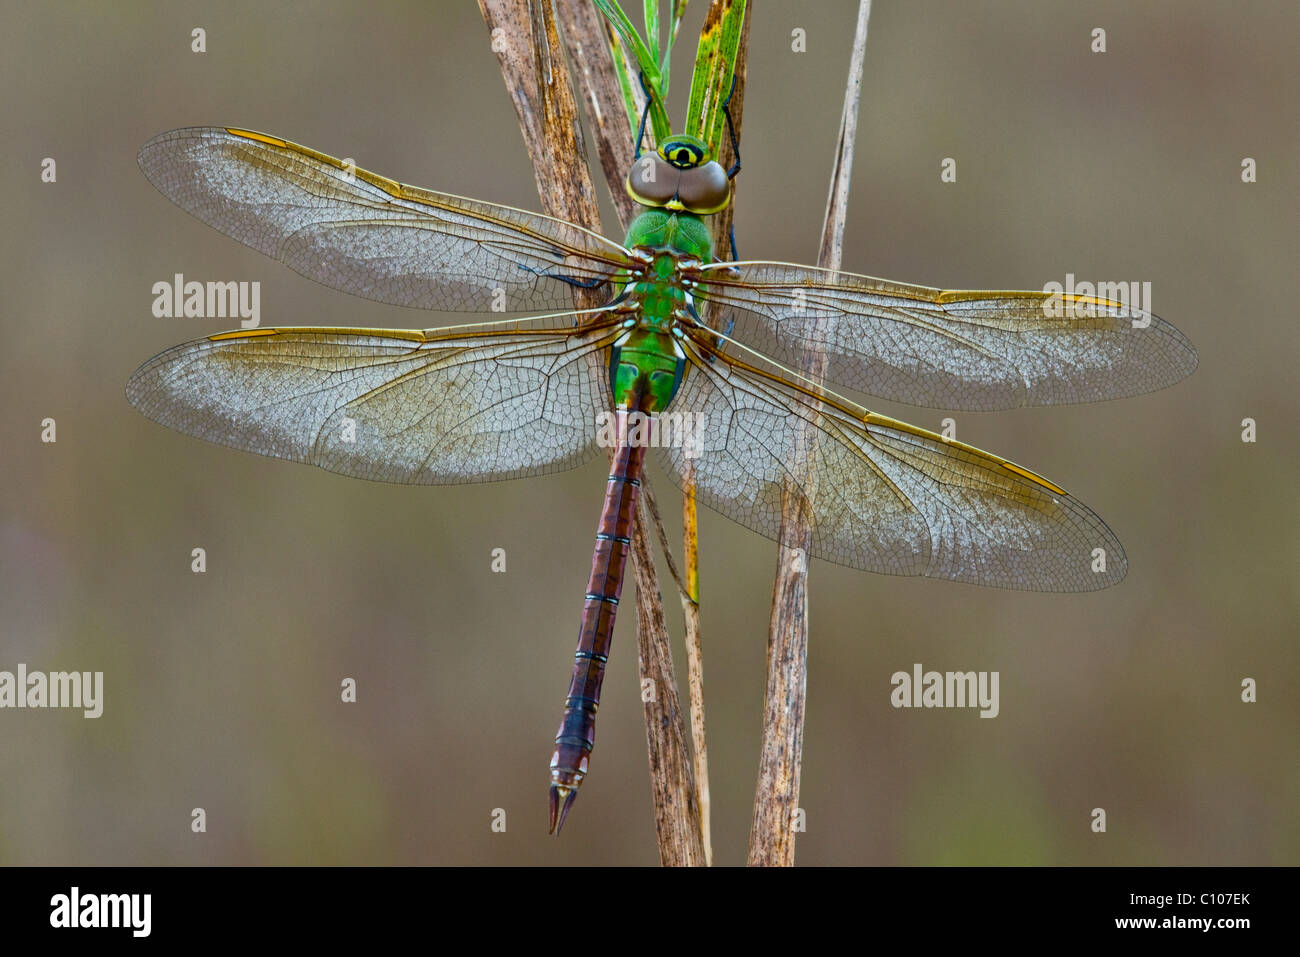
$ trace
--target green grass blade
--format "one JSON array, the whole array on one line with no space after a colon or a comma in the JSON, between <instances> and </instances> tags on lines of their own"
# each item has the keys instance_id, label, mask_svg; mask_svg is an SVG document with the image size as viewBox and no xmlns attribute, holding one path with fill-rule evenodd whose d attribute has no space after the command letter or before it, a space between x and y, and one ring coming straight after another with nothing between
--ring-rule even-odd
<instances>
[{"instance_id":1,"label":"green grass blade","mask_svg":"<svg viewBox=\"0 0 1300 957\"><path fill-rule=\"evenodd\" d=\"M715 156L719 153L724 122L722 106L730 92L746 7L746 0L712 0L698 44L685 132L698 137L706 143Z\"/></svg>"},{"instance_id":2,"label":"green grass blade","mask_svg":"<svg viewBox=\"0 0 1300 957\"><path fill-rule=\"evenodd\" d=\"M680 28L688 0L674 0L674 5L672 19L661 59L662 92L665 97L669 90L670 71L672 50Z\"/></svg>"},{"instance_id":3,"label":"green grass blade","mask_svg":"<svg viewBox=\"0 0 1300 957\"><path fill-rule=\"evenodd\" d=\"M661 65L662 71L666 80L668 74L672 51L688 4L688 0L675 0L672 18Z\"/></svg>"},{"instance_id":4,"label":"green grass blade","mask_svg":"<svg viewBox=\"0 0 1300 957\"><path fill-rule=\"evenodd\" d=\"M607 23L606 32L609 47L615 66L615 71L628 118L629 136L635 135L640 119L637 97L638 86L635 71L631 69L625 50L617 32Z\"/></svg>"},{"instance_id":5,"label":"green grass blade","mask_svg":"<svg viewBox=\"0 0 1300 957\"><path fill-rule=\"evenodd\" d=\"M661 55L662 50L660 34L659 9L659 0L643 0L643 5L647 46L656 57L657 65L661 62Z\"/></svg>"},{"instance_id":6,"label":"green grass blade","mask_svg":"<svg viewBox=\"0 0 1300 957\"><path fill-rule=\"evenodd\" d=\"M621 42L625 58L627 50L631 52L633 64L645 78L651 97L650 122L657 143L671 135L671 127L663 101L661 76L659 64L616 0L593 0L594 4L604 16Z\"/></svg>"}]
</instances>

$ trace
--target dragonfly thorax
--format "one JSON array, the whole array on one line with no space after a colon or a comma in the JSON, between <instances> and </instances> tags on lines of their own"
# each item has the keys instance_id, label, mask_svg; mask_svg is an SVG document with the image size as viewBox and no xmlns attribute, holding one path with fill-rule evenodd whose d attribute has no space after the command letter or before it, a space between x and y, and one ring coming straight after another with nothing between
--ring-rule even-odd
<instances>
[{"instance_id":1,"label":"dragonfly thorax","mask_svg":"<svg viewBox=\"0 0 1300 957\"><path fill-rule=\"evenodd\" d=\"M625 242L641 265L624 288L625 309L635 314L638 326L666 334L670 333L675 322L692 318L692 308L687 275L712 261L712 238L706 225L695 215L649 209L632 222Z\"/></svg>"},{"instance_id":2,"label":"dragonfly thorax","mask_svg":"<svg viewBox=\"0 0 1300 957\"><path fill-rule=\"evenodd\" d=\"M712 237L706 224L696 215L687 212L671 211L664 209L649 209L639 215L629 226L624 243L628 249L643 250L653 253L666 251L677 256L696 259L701 264L709 264L713 258Z\"/></svg>"},{"instance_id":3,"label":"dragonfly thorax","mask_svg":"<svg viewBox=\"0 0 1300 957\"><path fill-rule=\"evenodd\" d=\"M652 413L664 412L679 388L686 371L685 356L672 333L677 322L693 320L691 296L684 281L683 269L702 266L712 261L712 240L707 226L695 215L658 209L645 211L630 225L625 244L643 264L625 288L621 309L636 318L610 350L609 379L614 406Z\"/></svg>"}]
</instances>

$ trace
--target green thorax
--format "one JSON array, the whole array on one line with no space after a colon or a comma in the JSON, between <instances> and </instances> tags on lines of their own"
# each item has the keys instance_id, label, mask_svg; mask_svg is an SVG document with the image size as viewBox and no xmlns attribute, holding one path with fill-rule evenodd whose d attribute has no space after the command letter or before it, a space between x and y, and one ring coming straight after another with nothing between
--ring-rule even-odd
<instances>
[{"instance_id":1,"label":"green thorax","mask_svg":"<svg viewBox=\"0 0 1300 957\"><path fill-rule=\"evenodd\" d=\"M652 258L650 264L627 286L625 300L635 314L635 324L611 347L610 380L615 406L651 413L664 412L679 387L687 369L684 356L671 331L678 316L688 313L688 297L679 280L679 263L686 259L702 265L712 261L712 239L704 222L694 214L649 208L630 224L625 242L626 247L648 253Z\"/></svg>"}]
</instances>

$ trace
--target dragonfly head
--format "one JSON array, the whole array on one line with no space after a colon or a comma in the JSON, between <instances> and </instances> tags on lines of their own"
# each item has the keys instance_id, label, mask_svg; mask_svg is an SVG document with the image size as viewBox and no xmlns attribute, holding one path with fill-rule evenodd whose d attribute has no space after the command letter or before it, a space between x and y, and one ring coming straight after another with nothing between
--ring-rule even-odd
<instances>
[{"instance_id":1,"label":"dragonfly head","mask_svg":"<svg viewBox=\"0 0 1300 957\"><path fill-rule=\"evenodd\" d=\"M654 153L643 154L633 164L625 183L629 196L642 205L701 215L713 214L726 207L731 199L731 184L725 170L711 157L707 145L696 137L682 134L668 137Z\"/></svg>"}]
</instances>

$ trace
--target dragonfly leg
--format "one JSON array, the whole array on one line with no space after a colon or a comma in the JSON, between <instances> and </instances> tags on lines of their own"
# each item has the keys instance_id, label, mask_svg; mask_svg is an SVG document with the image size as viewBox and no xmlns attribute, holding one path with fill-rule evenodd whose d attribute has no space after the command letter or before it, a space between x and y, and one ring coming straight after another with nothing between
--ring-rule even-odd
<instances>
[{"instance_id":1,"label":"dragonfly leg","mask_svg":"<svg viewBox=\"0 0 1300 957\"><path fill-rule=\"evenodd\" d=\"M642 70L639 75L641 85L646 97L634 146L634 160L639 159L641 155L641 147L643 140L644 132L652 99L648 85Z\"/></svg>"},{"instance_id":2,"label":"dragonfly leg","mask_svg":"<svg viewBox=\"0 0 1300 957\"><path fill-rule=\"evenodd\" d=\"M576 288L588 289L595 288L605 283L607 280L602 277L598 277L588 280L580 280L574 277L562 274L538 271L538 275L556 279L569 285Z\"/></svg>"},{"instance_id":3,"label":"dragonfly leg","mask_svg":"<svg viewBox=\"0 0 1300 957\"><path fill-rule=\"evenodd\" d=\"M727 97L722 106L735 159L735 163L727 172L728 179L733 179L741 169L741 164L738 141L732 116L729 109L729 105L735 91L736 77L733 71L732 84ZM734 236L733 238L733 252L734 250ZM733 253L733 260L736 258Z\"/></svg>"},{"instance_id":4,"label":"dragonfly leg","mask_svg":"<svg viewBox=\"0 0 1300 957\"><path fill-rule=\"evenodd\" d=\"M705 324L701 318L694 304L689 302L688 309L690 313L699 327L707 332L710 331L710 327ZM729 313L726 327L721 334L724 336L730 336L735 324L735 318L734 313ZM717 355L712 346L704 351L707 353L705 357L709 363L713 363L717 360ZM713 341L713 346L717 346L716 337Z\"/></svg>"},{"instance_id":5,"label":"dragonfly leg","mask_svg":"<svg viewBox=\"0 0 1300 957\"><path fill-rule=\"evenodd\" d=\"M610 278L603 276L597 276L590 279L583 280L566 274L534 268L524 263L518 263L519 268L538 276L555 279L565 283L575 288L588 289L596 288L608 282Z\"/></svg>"}]
</instances>

